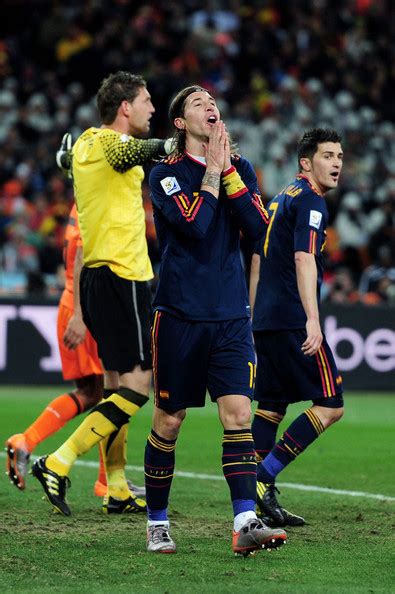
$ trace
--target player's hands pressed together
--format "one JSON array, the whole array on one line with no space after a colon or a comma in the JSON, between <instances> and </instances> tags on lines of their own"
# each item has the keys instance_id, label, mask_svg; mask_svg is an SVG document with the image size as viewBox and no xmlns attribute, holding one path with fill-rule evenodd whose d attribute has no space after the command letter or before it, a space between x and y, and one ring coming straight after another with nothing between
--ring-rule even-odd
<instances>
[{"instance_id":1,"label":"player's hands pressed together","mask_svg":"<svg viewBox=\"0 0 395 594\"><path fill-rule=\"evenodd\" d=\"M205 150L206 166L206 172L203 178L201 189L208 191L218 198L220 186L220 177L223 170L225 161L227 133L223 122L220 120L213 125L208 139L208 143L203 145Z\"/></svg>"},{"instance_id":2,"label":"player's hands pressed together","mask_svg":"<svg viewBox=\"0 0 395 594\"><path fill-rule=\"evenodd\" d=\"M319 349L322 343L323 338L320 326L319 320L314 318L307 319L306 327L307 337L302 346L302 350L305 355L310 356L314 355Z\"/></svg>"},{"instance_id":3,"label":"player's hands pressed together","mask_svg":"<svg viewBox=\"0 0 395 594\"><path fill-rule=\"evenodd\" d=\"M225 126L225 139L224 154L224 163L223 172L224 172L230 169L231 165L231 159L230 142L229 135Z\"/></svg>"},{"instance_id":4,"label":"player's hands pressed together","mask_svg":"<svg viewBox=\"0 0 395 594\"><path fill-rule=\"evenodd\" d=\"M213 125L207 146L206 147L206 161L207 169L219 172L220 174L223 170L225 157L225 147L227 138L227 134L224 122L220 120Z\"/></svg>"},{"instance_id":5,"label":"player's hands pressed together","mask_svg":"<svg viewBox=\"0 0 395 594\"><path fill-rule=\"evenodd\" d=\"M63 342L67 348L71 350L75 350L84 340L86 333L87 328L83 321L82 316L75 313L70 319L66 328L63 338Z\"/></svg>"}]
</instances>

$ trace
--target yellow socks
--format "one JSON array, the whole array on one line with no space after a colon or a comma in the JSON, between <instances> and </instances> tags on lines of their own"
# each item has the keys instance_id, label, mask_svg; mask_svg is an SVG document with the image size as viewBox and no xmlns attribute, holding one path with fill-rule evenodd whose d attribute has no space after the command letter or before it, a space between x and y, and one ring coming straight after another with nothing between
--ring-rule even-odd
<instances>
[{"instance_id":1,"label":"yellow socks","mask_svg":"<svg viewBox=\"0 0 395 594\"><path fill-rule=\"evenodd\" d=\"M84 420L66 442L47 458L46 463L47 467L61 476L68 475L71 468L77 457L85 453L89 450L106 436L118 428L108 418L96 410L93 410Z\"/></svg>"},{"instance_id":2,"label":"yellow socks","mask_svg":"<svg viewBox=\"0 0 395 594\"><path fill-rule=\"evenodd\" d=\"M119 499L127 499L130 495L129 489L127 483L124 469L126 462L126 445L127 441L128 424L125 424L117 431L108 436L100 442L101 453L107 476L107 495Z\"/></svg>"},{"instance_id":3,"label":"yellow socks","mask_svg":"<svg viewBox=\"0 0 395 594\"><path fill-rule=\"evenodd\" d=\"M148 397L127 388L121 388L101 401L87 416L66 442L51 455L47 458L46 463L49 469L62 476L67 475L77 457L87 452L100 441L127 424L131 416L135 415L141 407L148 401ZM118 448L124 447L126 432L124 429L120 437L115 437L116 445L114 452L118 452ZM117 474L117 482L122 483ZM123 453L122 463L125 464Z\"/></svg>"}]
</instances>

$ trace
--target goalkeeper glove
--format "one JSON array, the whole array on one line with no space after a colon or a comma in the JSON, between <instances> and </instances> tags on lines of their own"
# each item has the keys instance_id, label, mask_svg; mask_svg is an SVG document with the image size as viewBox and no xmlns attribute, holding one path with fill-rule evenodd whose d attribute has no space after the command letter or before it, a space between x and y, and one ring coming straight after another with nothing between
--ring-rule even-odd
<instances>
[{"instance_id":1,"label":"goalkeeper glove","mask_svg":"<svg viewBox=\"0 0 395 594\"><path fill-rule=\"evenodd\" d=\"M72 155L71 151L72 145L72 137L70 133L66 133L63 137L59 149L56 154L56 162L59 167L66 177L71 177L71 167Z\"/></svg>"}]
</instances>

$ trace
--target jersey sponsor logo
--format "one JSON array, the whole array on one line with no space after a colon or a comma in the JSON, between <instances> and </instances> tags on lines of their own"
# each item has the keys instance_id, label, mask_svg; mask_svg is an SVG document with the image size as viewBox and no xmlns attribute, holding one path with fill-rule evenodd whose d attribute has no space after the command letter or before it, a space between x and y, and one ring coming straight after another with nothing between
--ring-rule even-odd
<instances>
[{"instance_id":1,"label":"jersey sponsor logo","mask_svg":"<svg viewBox=\"0 0 395 594\"><path fill-rule=\"evenodd\" d=\"M319 230L322 218L322 213L318 211L314 210L310 210L309 222L309 226L312 226Z\"/></svg>"},{"instance_id":2,"label":"jersey sponsor logo","mask_svg":"<svg viewBox=\"0 0 395 594\"><path fill-rule=\"evenodd\" d=\"M180 186L177 181L175 177L166 177L160 181L160 183L165 193L170 196L171 195L176 192L181 190Z\"/></svg>"}]
</instances>

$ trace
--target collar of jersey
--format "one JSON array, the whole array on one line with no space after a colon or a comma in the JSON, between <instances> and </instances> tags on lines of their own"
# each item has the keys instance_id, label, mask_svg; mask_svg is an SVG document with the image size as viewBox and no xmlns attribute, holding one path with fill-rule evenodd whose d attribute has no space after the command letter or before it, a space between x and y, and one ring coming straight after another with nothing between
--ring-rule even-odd
<instances>
[{"instance_id":1,"label":"collar of jersey","mask_svg":"<svg viewBox=\"0 0 395 594\"><path fill-rule=\"evenodd\" d=\"M197 156L191 154L187 152L186 153L187 157L196 163L205 167L206 167L206 161L205 157Z\"/></svg>"},{"instance_id":2,"label":"collar of jersey","mask_svg":"<svg viewBox=\"0 0 395 594\"><path fill-rule=\"evenodd\" d=\"M296 179L302 179L306 181L309 186L317 195L322 196L322 195L312 184L308 178L308 177L303 174L299 173L301 174L298 174Z\"/></svg>"}]
</instances>

